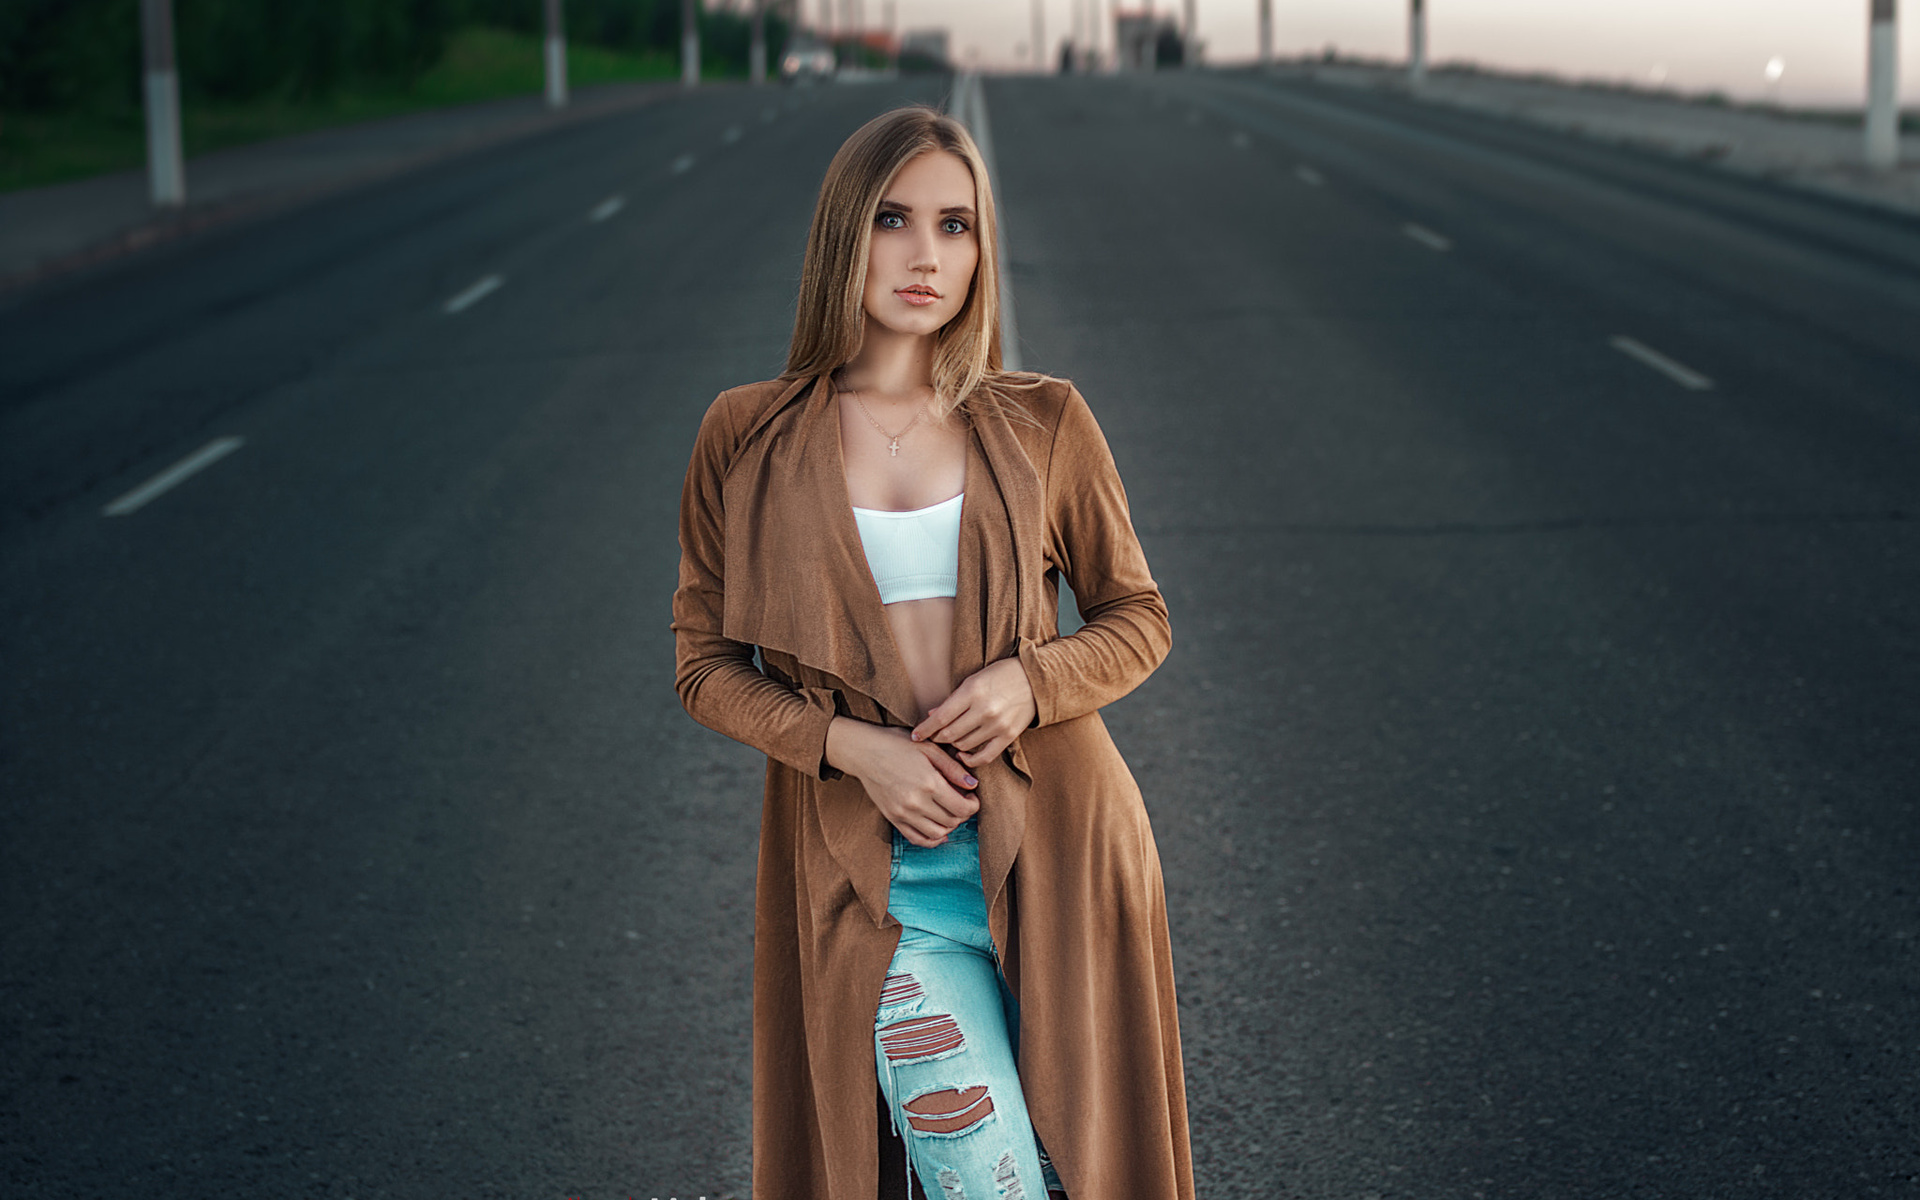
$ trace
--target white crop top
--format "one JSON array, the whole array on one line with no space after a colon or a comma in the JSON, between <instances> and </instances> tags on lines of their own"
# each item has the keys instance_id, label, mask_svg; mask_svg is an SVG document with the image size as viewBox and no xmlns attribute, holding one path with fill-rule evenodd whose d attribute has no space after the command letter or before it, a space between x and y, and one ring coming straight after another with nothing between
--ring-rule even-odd
<instances>
[{"instance_id":1,"label":"white crop top","mask_svg":"<svg viewBox=\"0 0 1920 1200\"><path fill-rule=\"evenodd\" d=\"M959 535L963 493L932 506L907 512L852 507L865 554L884 604L924 598L950 598L956 596Z\"/></svg>"}]
</instances>

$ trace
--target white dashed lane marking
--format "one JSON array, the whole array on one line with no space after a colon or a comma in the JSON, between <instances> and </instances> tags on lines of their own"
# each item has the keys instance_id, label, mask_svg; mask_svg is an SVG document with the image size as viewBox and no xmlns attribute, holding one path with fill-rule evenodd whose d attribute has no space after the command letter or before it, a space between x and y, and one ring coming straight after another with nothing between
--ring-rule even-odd
<instances>
[{"instance_id":1,"label":"white dashed lane marking","mask_svg":"<svg viewBox=\"0 0 1920 1200\"><path fill-rule=\"evenodd\" d=\"M625 195L614 195L603 201L590 212L589 216L591 221L598 222L606 220L623 209L626 203Z\"/></svg>"},{"instance_id":2,"label":"white dashed lane marking","mask_svg":"<svg viewBox=\"0 0 1920 1200\"><path fill-rule=\"evenodd\" d=\"M102 511L106 516L119 516L131 513L196 473L236 450L244 444L244 439L237 435L217 438L105 506Z\"/></svg>"},{"instance_id":3,"label":"white dashed lane marking","mask_svg":"<svg viewBox=\"0 0 1920 1200\"><path fill-rule=\"evenodd\" d=\"M683 154L673 161L670 168L673 174L685 173L693 167L695 160L693 154Z\"/></svg>"},{"instance_id":4,"label":"white dashed lane marking","mask_svg":"<svg viewBox=\"0 0 1920 1200\"><path fill-rule=\"evenodd\" d=\"M1309 166L1301 165L1295 169L1296 178L1311 186L1324 186L1325 178L1316 170Z\"/></svg>"},{"instance_id":5,"label":"white dashed lane marking","mask_svg":"<svg viewBox=\"0 0 1920 1200\"><path fill-rule=\"evenodd\" d=\"M1445 252L1450 250L1453 244L1450 239L1424 226L1414 223L1408 223L1402 226L1402 232L1411 239L1437 252Z\"/></svg>"},{"instance_id":6,"label":"white dashed lane marking","mask_svg":"<svg viewBox=\"0 0 1920 1200\"><path fill-rule=\"evenodd\" d=\"M1711 389L1714 385L1710 378L1672 359L1629 336L1617 335L1609 343L1618 351L1667 376L1684 388L1698 391Z\"/></svg>"},{"instance_id":7,"label":"white dashed lane marking","mask_svg":"<svg viewBox=\"0 0 1920 1200\"><path fill-rule=\"evenodd\" d=\"M488 275L452 297L444 304L444 312L450 315L458 314L501 287L504 281L500 275Z\"/></svg>"}]
</instances>

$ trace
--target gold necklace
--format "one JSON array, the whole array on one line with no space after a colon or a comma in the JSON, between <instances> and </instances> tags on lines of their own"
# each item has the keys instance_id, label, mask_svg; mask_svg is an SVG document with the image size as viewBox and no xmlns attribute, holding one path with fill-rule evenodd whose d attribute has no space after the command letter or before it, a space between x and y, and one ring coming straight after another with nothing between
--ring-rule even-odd
<instances>
[{"instance_id":1,"label":"gold necklace","mask_svg":"<svg viewBox=\"0 0 1920 1200\"><path fill-rule=\"evenodd\" d=\"M858 397L857 391L848 391L843 394L851 396L873 426L885 436L890 438L889 446L890 456L897 457L899 446L899 438L909 431L925 414L924 402L911 421L896 434L891 434L875 420L870 411Z\"/></svg>"}]
</instances>

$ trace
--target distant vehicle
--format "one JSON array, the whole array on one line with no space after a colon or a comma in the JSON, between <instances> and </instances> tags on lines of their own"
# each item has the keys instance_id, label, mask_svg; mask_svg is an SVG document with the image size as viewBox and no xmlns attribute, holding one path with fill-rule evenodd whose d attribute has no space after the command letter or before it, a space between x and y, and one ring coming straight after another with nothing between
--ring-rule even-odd
<instances>
[{"instance_id":1,"label":"distant vehicle","mask_svg":"<svg viewBox=\"0 0 1920 1200\"><path fill-rule=\"evenodd\" d=\"M835 73L836 65L835 55L830 48L817 44L791 46L780 62L780 76L784 82L799 82L832 78Z\"/></svg>"}]
</instances>

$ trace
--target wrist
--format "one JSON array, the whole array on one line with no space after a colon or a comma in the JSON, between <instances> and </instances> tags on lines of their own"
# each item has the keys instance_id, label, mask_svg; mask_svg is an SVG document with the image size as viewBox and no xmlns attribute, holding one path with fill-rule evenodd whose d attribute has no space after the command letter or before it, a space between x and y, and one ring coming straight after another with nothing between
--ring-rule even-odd
<instances>
[{"instance_id":1,"label":"wrist","mask_svg":"<svg viewBox=\"0 0 1920 1200\"><path fill-rule=\"evenodd\" d=\"M860 768L862 759L861 749L864 744L864 734L869 727L867 723L850 717L836 716L829 722L825 742L825 754L828 765L848 775L859 777L863 774Z\"/></svg>"}]
</instances>

